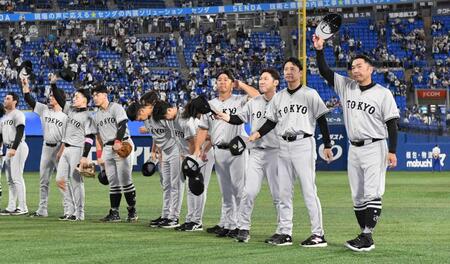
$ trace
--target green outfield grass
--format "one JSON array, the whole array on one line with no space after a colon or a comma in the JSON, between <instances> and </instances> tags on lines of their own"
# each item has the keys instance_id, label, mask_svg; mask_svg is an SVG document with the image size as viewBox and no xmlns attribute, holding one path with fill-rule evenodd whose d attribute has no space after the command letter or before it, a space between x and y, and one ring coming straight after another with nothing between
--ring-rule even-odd
<instances>
[{"instance_id":1,"label":"green outfield grass","mask_svg":"<svg viewBox=\"0 0 450 264\"><path fill-rule=\"evenodd\" d=\"M217 238L205 232L186 233L147 227L149 219L159 217L161 205L161 193L158 177L145 178L135 173L137 192L139 223L101 223L97 220L106 215L109 208L108 188L93 180L86 180L86 220L82 222L63 222L56 220L62 213L59 194L53 179L50 194L49 218L35 219L22 216L0 216L0 263L205 263L379 263L450 263L450 173L389 172L387 178L382 217L374 235L376 249L369 253L354 253L344 248L343 243L357 235L358 230L353 211L346 172L319 172L317 178L318 189L323 209L324 226L329 244L328 248L312 249L300 248L299 243L309 235L309 223L299 186L296 186L294 218L294 245L289 247L275 247L263 243L264 239L273 234L275 227L275 214L266 183L256 202L249 244L238 243L229 238ZM204 222L205 226L209 227L217 223L220 210L220 196L215 175L210 184ZM31 213L38 206L38 173L26 173L28 207ZM3 175L2 182L4 195L0 204L3 209L7 203L7 185ZM122 199L121 217L126 218L125 200ZM183 218L186 211L185 202L182 212Z\"/></svg>"}]
</instances>

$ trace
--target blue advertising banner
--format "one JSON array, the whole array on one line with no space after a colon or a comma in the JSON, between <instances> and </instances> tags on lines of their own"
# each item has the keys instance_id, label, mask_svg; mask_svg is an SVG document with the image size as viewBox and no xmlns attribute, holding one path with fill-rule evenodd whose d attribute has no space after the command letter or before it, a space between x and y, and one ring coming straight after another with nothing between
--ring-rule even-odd
<instances>
[{"instance_id":1,"label":"blue advertising banner","mask_svg":"<svg viewBox=\"0 0 450 264\"><path fill-rule=\"evenodd\" d=\"M347 166L348 146L348 141L344 125L329 125L330 135L332 142L332 148L334 159L331 163L327 163L327 162L324 158L323 153L324 145L322 141L322 135L318 129L316 129L316 143L317 153L316 170L332 171L341 170L346 170Z\"/></svg>"},{"instance_id":2,"label":"blue advertising banner","mask_svg":"<svg viewBox=\"0 0 450 264\"><path fill-rule=\"evenodd\" d=\"M0 13L0 22L17 22L21 20L30 21L45 21L68 20L85 20L108 19L115 19L127 17L172 16L199 15L213 15L221 13L237 13L260 12L280 11L295 10L299 8L298 2L288 2L284 3L271 3L255 4L235 5L185 8L170 8L148 9L118 10L91 10L75 11L57 12L35 13L14 13ZM310 0L306 2L306 9L320 8L324 7L331 8L368 5L377 5L407 3L416 2L411 0Z\"/></svg>"},{"instance_id":3,"label":"blue advertising banner","mask_svg":"<svg viewBox=\"0 0 450 264\"><path fill-rule=\"evenodd\" d=\"M397 149L397 153L398 165L395 170L408 171L431 171L433 164L432 150L436 144L434 143L424 143L416 144L411 143L407 144L400 144ZM441 169L446 171L450 171L450 161L446 158L450 153L450 143L439 143L439 147L441 151L441 153L439 157L439 161Z\"/></svg>"},{"instance_id":4,"label":"blue advertising banner","mask_svg":"<svg viewBox=\"0 0 450 264\"><path fill-rule=\"evenodd\" d=\"M409 171L431 171L432 165L432 156L431 152L433 147L438 143L441 150L440 163L442 170L450 171L450 161L446 158L450 153L450 140L448 137L437 140L432 138L427 142L415 143L419 140L404 140L404 137L413 137L418 135L400 133L397 151L398 167L394 170ZM330 171L343 170L347 170L347 160L349 144L344 125L342 124L333 124L329 123L329 128L333 145L332 149L334 156L334 161L328 164L323 158L323 149L322 136L319 130L316 130L317 160L316 166L317 170L325 170ZM31 151L26 163L25 171L38 171L42 145L42 135L40 121L36 113L26 112L26 140ZM135 151L134 170L140 170L142 163L150 158L151 144L151 135L143 136L139 134L138 129L142 124L142 122L129 122L129 126L132 137L136 147ZM250 131L250 127L247 125L245 130ZM95 159L94 152L91 159ZM95 152L95 147L92 151Z\"/></svg>"}]
</instances>

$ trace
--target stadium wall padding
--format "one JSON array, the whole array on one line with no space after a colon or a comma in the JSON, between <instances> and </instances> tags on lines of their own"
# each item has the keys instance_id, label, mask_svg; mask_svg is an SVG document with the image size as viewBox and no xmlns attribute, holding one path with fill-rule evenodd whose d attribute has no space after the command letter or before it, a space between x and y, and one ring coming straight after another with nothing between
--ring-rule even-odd
<instances>
[{"instance_id":1,"label":"stadium wall padding","mask_svg":"<svg viewBox=\"0 0 450 264\"><path fill-rule=\"evenodd\" d=\"M399 137L397 151L398 167L394 170L407 171L430 171L432 166L431 150L437 144L439 144L441 151L440 159L443 170L450 170L450 160L446 157L450 152L450 137L421 135L409 133L400 132ZM317 149L317 159L316 166L317 170L332 171L347 170L348 139L346 134L344 125L329 125L330 133L333 145L332 149L335 156L335 160L329 164L322 158L323 145L320 132L316 129ZM38 115L27 111L26 116L26 140L31 152L26 162L25 171L38 171L42 146L42 137L40 121ZM138 129L142 124L142 122L129 122L129 129L136 147L135 152L134 167L134 171L140 171L142 165L150 156L152 140L150 135L144 136L139 134ZM95 160L95 147L93 149L90 157ZM250 131L247 125L245 130Z\"/></svg>"}]
</instances>

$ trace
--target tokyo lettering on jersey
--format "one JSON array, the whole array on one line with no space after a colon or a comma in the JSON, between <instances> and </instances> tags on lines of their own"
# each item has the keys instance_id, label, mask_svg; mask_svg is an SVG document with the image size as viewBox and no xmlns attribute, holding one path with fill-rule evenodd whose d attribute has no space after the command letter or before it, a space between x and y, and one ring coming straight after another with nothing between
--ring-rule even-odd
<instances>
[{"instance_id":1,"label":"tokyo lettering on jersey","mask_svg":"<svg viewBox=\"0 0 450 264\"><path fill-rule=\"evenodd\" d=\"M252 129L251 134L257 131L266 121L265 115L267 106L269 102L265 99L263 95L260 95L253 98L246 103L240 112L237 113L237 116L245 123L250 123ZM259 140L254 143L254 147L267 148L279 148L279 140L276 134L276 130L274 128L266 135Z\"/></svg>"},{"instance_id":2,"label":"tokyo lettering on jersey","mask_svg":"<svg viewBox=\"0 0 450 264\"><path fill-rule=\"evenodd\" d=\"M82 147L84 146L85 136L90 134L94 134L96 133L92 118L90 111L86 110L81 111L75 108L71 108L69 104L66 104L65 107L64 112L67 113L68 117L66 125L65 133L63 138L63 142L69 144L73 146Z\"/></svg>"},{"instance_id":3,"label":"tokyo lettering on jersey","mask_svg":"<svg viewBox=\"0 0 450 264\"><path fill-rule=\"evenodd\" d=\"M16 131L17 126L21 125L25 125L25 116L23 112L17 109L14 109L14 110L10 112L5 114L2 118L0 124L0 129L2 136L4 145L5 144L11 144L14 142L17 130ZM21 140L24 141L25 139L25 132Z\"/></svg>"},{"instance_id":4,"label":"tokyo lettering on jersey","mask_svg":"<svg viewBox=\"0 0 450 264\"><path fill-rule=\"evenodd\" d=\"M47 105L37 102L34 108L34 112L40 116L42 127L43 132L44 142L48 143L55 144L61 141L63 137L65 128L66 128L67 116L63 111L55 111L50 109Z\"/></svg>"},{"instance_id":5,"label":"tokyo lettering on jersey","mask_svg":"<svg viewBox=\"0 0 450 264\"><path fill-rule=\"evenodd\" d=\"M169 128L168 121L164 120L156 121L152 118L149 119L144 121L144 126L149 130L152 135L152 139L156 146L160 148L166 153L170 151L175 145L176 147L176 141L174 137L172 137L172 134Z\"/></svg>"},{"instance_id":6,"label":"tokyo lettering on jersey","mask_svg":"<svg viewBox=\"0 0 450 264\"><path fill-rule=\"evenodd\" d=\"M270 120L277 123L276 129L278 136L291 136L307 134L314 135L316 124L316 119L325 114L328 113L328 109L320 97L317 91L306 86L303 86L292 95L288 92L287 88L277 93L268 104L265 117Z\"/></svg>"},{"instance_id":7,"label":"tokyo lettering on jersey","mask_svg":"<svg viewBox=\"0 0 450 264\"><path fill-rule=\"evenodd\" d=\"M117 136L118 124L123 121L127 119L126 113L122 106L114 102L110 102L107 109L99 109L93 113L93 118L94 124L98 133L99 133L101 138L104 143L115 140L116 136ZM123 138L129 137L130 133L128 127L127 128Z\"/></svg>"},{"instance_id":8,"label":"tokyo lettering on jersey","mask_svg":"<svg viewBox=\"0 0 450 264\"><path fill-rule=\"evenodd\" d=\"M189 147L188 140L194 137L196 133L196 126L195 122L193 118L184 118L179 113L173 122L167 122L172 133L172 135L176 140L180 147L181 152L184 156L189 154Z\"/></svg>"},{"instance_id":9,"label":"tokyo lettering on jersey","mask_svg":"<svg viewBox=\"0 0 450 264\"><path fill-rule=\"evenodd\" d=\"M377 139L384 139L388 137L387 128L385 124L388 120L399 118L399 111L392 93L386 88L378 84L367 90L361 92L359 85L356 81L336 73L334 75L334 89L341 99L346 130L350 141L357 141L374 138Z\"/></svg>"},{"instance_id":10,"label":"tokyo lettering on jersey","mask_svg":"<svg viewBox=\"0 0 450 264\"><path fill-rule=\"evenodd\" d=\"M228 144L235 137L242 134L243 129L243 125L233 125L226 122L222 120L215 119L213 113L202 115L199 123L199 127L204 129L208 129L211 136L211 141L213 145L217 145ZM244 95L233 95L225 101L221 101L218 97L209 101L209 103L212 109L217 111L221 111L225 113L234 115L238 113L245 104L247 102L248 96Z\"/></svg>"}]
</instances>

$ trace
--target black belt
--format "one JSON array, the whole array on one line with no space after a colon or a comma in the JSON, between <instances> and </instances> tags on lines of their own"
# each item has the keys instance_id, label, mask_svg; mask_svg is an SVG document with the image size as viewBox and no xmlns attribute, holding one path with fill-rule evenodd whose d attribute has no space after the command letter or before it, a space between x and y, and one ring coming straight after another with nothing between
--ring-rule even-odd
<instances>
[{"instance_id":1,"label":"black belt","mask_svg":"<svg viewBox=\"0 0 450 264\"><path fill-rule=\"evenodd\" d=\"M68 143L64 143L65 147L71 147L74 146Z\"/></svg>"},{"instance_id":2,"label":"black belt","mask_svg":"<svg viewBox=\"0 0 450 264\"><path fill-rule=\"evenodd\" d=\"M116 140L112 140L110 141L109 141L103 144L103 146L113 146L115 141ZM122 139L125 140L129 139L129 137L125 137L125 138Z\"/></svg>"},{"instance_id":3,"label":"black belt","mask_svg":"<svg viewBox=\"0 0 450 264\"><path fill-rule=\"evenodd\" d=\"M359 147L373 143L384 139L366 139L368 140L356 141L350 141L350 143L354 146Z\"/></svg>"},{"instance_id":4,"label":"black belt","mask_svg":"<svg viewBox=\"0 0 450 264\"><path fill-rule=\"evenodd\" d=\"M304 135L288 136L282 136L282 139L289 142L296 141L298 139L307 138L313 136L310 134L302 134Z\"/></svg>"},{"instance_id":5,"label":"black belt","mask_svg":"<svg viewBox=\"0 0 450 264\"><path fill-rule=\"evenodd\" d=\"M216 145L214 146L220 149L229 149L229 144L222 144L220 145Z\"/></svg>"},{"instance_id":6,"label":"black belt","mask_svg":"<svg viewBox=\"0 0 450 264\"><path fill-rule=\"evenodd\" d=\"M59 144L57 143L49 143L45 142L45 145L49 147L55 147Z\"/></svg>"}]
</instances>

